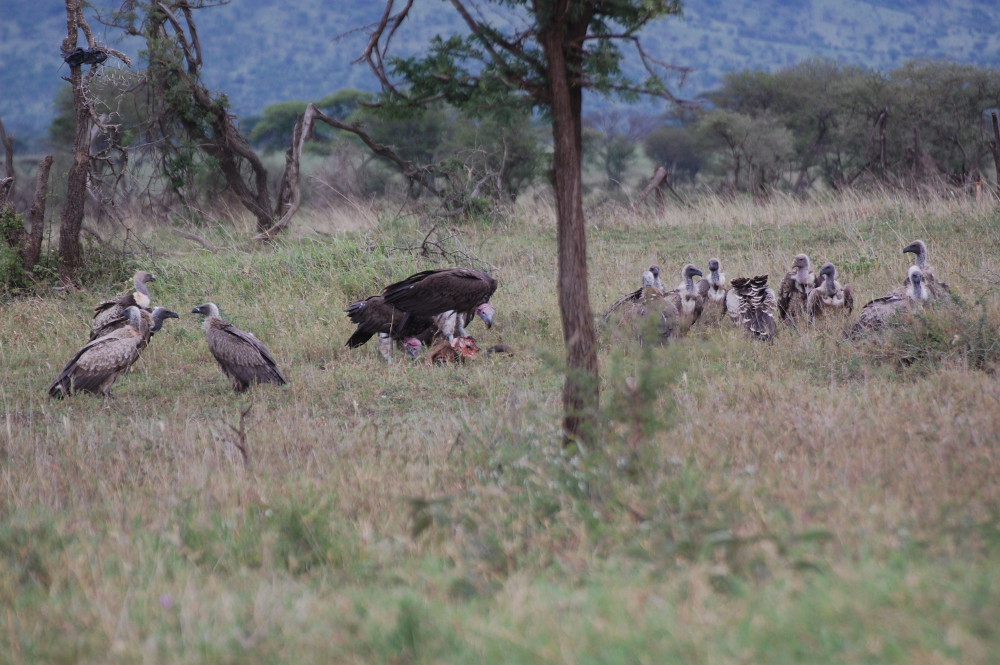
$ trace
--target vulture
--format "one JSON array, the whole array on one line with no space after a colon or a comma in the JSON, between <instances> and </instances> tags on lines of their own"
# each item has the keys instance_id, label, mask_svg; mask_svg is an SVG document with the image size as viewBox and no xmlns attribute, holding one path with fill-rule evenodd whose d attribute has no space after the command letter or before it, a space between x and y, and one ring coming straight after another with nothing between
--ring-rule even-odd
<instances>
[{"instance_id":1,"label":"vulture","mask_svg":"<svg viewBox=\"0 0 1000 665\"><path fill-rule=\"evenodd\" d=\"M752 338L769 342L773 341L776 331L774 314L777 307L777 300L773 290L767 286L768 275L764 274L749 278L736 278L731 281L732 288L727 291L725 306L726 310L734 324L744 329Z\"/></svg>"},{"instance_id":2,"label":"vulture","mask_svg":"<svg viewBox=\"0 0 1000 665\"><path fill-rule=\"evenodd\" d=\"M614 302L604 315L603 320L607 321L610 317L612 313L629 303L640 303L648 296L657 294L661 295L667 292L659 277L661 268L657 265L651 265L648 269L642 276L642 283L640 288L623 296Z\"/></svg>"},{"instance_id":3,"label":"vulture","mask_svg":"<svg viewBox=\"0 0 1000 665\"><path fill-rule=\"evenodd\" d=\"M383 296L377 295L353 303L344 310L357 328L345 344L353 349L361 346L377 333L379 337L379 352L390 361L393 342L401 348L411 357L415 357L419 352L423 343L430 343L440 328L435 319L441 317L410 316L386 303Z\"/></svg>"},{"instance_id":4,"label":"vulture","mask_svg":"<svg viewBox=\"0 0 1000 665\"><path fill-rule=\"evenodd\" d=\"M860 318L851 329L849 336L853 338L857 338L868 332L878 331L887 328L892 316L898 311L910 309L919 309L930 297L929 291L924 284L924 274L918 266L914 265L909 268L906 289L901 292L893 292L886 296L872 300L862 308Z\"/></svg>"},{"instance_id":5,"label":"vulture","mask_svg":"<svg viewBox=\"0 0 1000 665\"><path fill-rule=\"evenodd\" d=\"M451 268L423 271L385 287L382 295L386 303L405 313L408 317L417 316L431 317L449 312L455 312L458 317L457 326L459 336L468 337L464 327L470 324L476 315L480 316L488 327L492 326L495 309L488 301L497 288L497 280L484 272L472 268Z\"/></svg>"},{"instance_id":6,"label":"vulture","mask_svg":"<svg viewBox=\"0 0 1000 665\"><path fill-rule=\"evenodd\" d=\"M233 390L238 393L246 391L252 384L269 383L286 384L287 380L277 366L274 358L266 346L251 333L241 330L222 320L219 315L219 310L216 304L209 302L193 309L191 313L205 315L203 327L206 333L209 349L224 373L231 379Z\"/></svg>"},{"instance_id":7,"label":"vulture","mask_svg":"<svg viewBox=\"0 0 1000 665\"><path fill-rule=\"evenodd\" d=\"M164 321L168 318L179 318L179 314L161 306L156 306L152 310L140 309L140 331L144 336L143 349L152 336L162 328ZM91 340L128 325L128 317L123 313L117 317L106 320L99 331L91 331Z\"/></svg>"},{"instance_id":8,"label":"vulture","mask_svg":"<svg viewBox=\"0 0 1000 665\"><path fill-rule=\"evenodd\" d=\"M141 309L148 309L150 305L150 296L146 284L155 281L155 277L147 271L137 271L133 277L134 291L125 293L113 299L102 302L95 306L91 326L90 340L95 339L109 333L116 328L124 325L123 311L130 306L135 306Z\"/></svg>"},{"instance_id":9,"label":"vulture","mask_svg":"<svg viewBox=\"0 0 1000 665\"><path fill-rule=\"evenodd\" d=\"M131 305L124 312L127 324L84 345L70 360L48 390L50 397L61 399L80 391L101 395L106 398L111 398L110 388L120 376L126 372L137 360L147 339L143 331L143 322L140 308Z\"/></svg>"},{"instance_id":10,"label":"vulture","mask_svg":"<svg viewBox=\"0 0 1000 665\"><path fill-rule=\"evenodd\" d=\"M721 319L725 312L726 286L725 275L721 270L721 265L719 259L713 258L708 261L709 276L697 282L697 292L703 299L704 307L700 319L710 322L714 322Z\"/></svg>"},{"instance_id":11,"label":"vulture","mask_svg":"<svg viewBox=\"0 0 1000 665\"><path fill-rule=\"evenodd\" d=\"M933 300L939 300L951 294L950 287L945 283L937 280L934 268L927 264L927 250L926 243L921 240L916 240L903 248L903 254L910 253L915 255L914 263L920 270L923 276L922 286L929 292L928 297ZM904 287L909 285L909 279L904 286Z\"/></svg>"},{"instance_id":12,"label":"vulture","mask_svg":"<svg viewBox=\"0 0 1000 665\"><path fill-rule=\"evenodd\" d=\"M818 272L817 285L810 293L807 299L807 310L811 320L821 317L827 312L844 312L848 314L852 312L854 303L852 290L850 286L843 286L836 279L836 267L831 263L825 263Z\"/></svg>"},{"instance_id":13,"label":"vulture","mask_svg":"<svg viewBox=\"0 0 1000 665\"><path fill-rule=\"evenodd\" d=\"M794 320L806 313L808 296L816 285L816 279L814 273L810 270L811 264L808 256L804 254L799 254L793 259L792 269L785 276L779 288L778 303L778 309L782 320L790 319Z\"/></svg>"},{"instance_id":14,"label":"vulture","mask_svg":"<svg viewBox=\"0 0 1000 665\"><path fill-rule=\"evenodd\" d=\"M685 332L698 320L703 310L705 299L700 293L693 280L694 276L702 276L703 272L691 264L686 264L681 272L683 280L676 289L665 294L665 299L675 309L679 324L679 332Z\"/></svg>"}]
</instances>

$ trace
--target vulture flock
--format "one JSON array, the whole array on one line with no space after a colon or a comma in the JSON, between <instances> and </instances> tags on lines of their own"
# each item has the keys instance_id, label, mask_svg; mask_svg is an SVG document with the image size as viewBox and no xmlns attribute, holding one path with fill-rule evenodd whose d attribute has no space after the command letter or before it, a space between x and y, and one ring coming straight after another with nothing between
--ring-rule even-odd
<instances>
[{"instance_id":1,"label":"vulture flock","mask_svg":"<svg viewBox=\"0 0 1000 665\"><path fill-rule=\"evenodd\" d=\"M642 275L640 288L617 299L603 318L631 331L642 342L653 338L663 343L687 333L694 326L728 320L755 339L771 342L777 333L777 318L793 327L825 317L851 315L855 304L851 287L840 283L835 265L825 262L816 273L807 254L798 254L776 292L768 286L768 274L727 280L718 257L707 261L708 274L689 263L680 271L681 282L671 290L664 285L659 266L653 265ZM391 363L394 346L415 358L426 344L428 363L458 362L476 356L481 351L467 330L478 315L491 328L496 311L489 301L498 284L491 275L475 269L457 267L423 271L384 287L381 293L349 304L345 312L356 328L345 344L351 348L361 347L377 334L379 352ZM152 274L141 270L134 275L134 290L96 305L88 341L72 357L47 391L54 398L63 398L80 391L111 397L110 389L117 379L131 368L167 318L179 318L177 313L152 303L147 285L155 280ZM209 301L191 310L205 319L203 325L209 350L237 394L261 383L288 384L269 348L257 337L222 320L218 305ZM948 285L938 280L933 268L927 262L927 245L918 239L902 250L916 257L902 285L866 304L846 335L855 339L890 326L897 312L919 309L926 303L951 297ZM509 351L500 344L487 352Z\"/></svg>"},{"instance_id":2,"label":"vulture flock","mask_svg":"<svg viewBox=\"0 0 1000 665\"><path fill-rule=\"evenodd\" d=\"M642 274L642 287L616 300L604 316L604 322L617 325L631 331L641 343L654 339L662 343L686 333L692 326L729 320L755 339L771 342L777 333L777 318L796 329L801 323L837 315L847 318L854 310L854 300L851 286L840 283L834 263L824 263L816 273L807 254L797 254L776 293L769 287L767 274L732 279L727 285L719 258L708 260L708 277L692 264L685 265L680 274L681 282L673 290L667 290L660 279L660 267L655 265ZM940 301L951 296L948 285L937 280L934 270L927 262L927 246L922 240L918 240L903 248L903 253L916 256L904 282L885 296L871 301L861 309L860 317L847 332L849 338L859 338L889 326L897 312L918 309L929 301Z\"/></svg>"},{"instance_id":3,"label":"vulture flock","mask_svg":"<svg viewBox=\"0 0 1000 665\"><path fill-rule=\"evenodd\" d=\"M393 342L415 357L423 344L437 343L428 354L429 362L451 362L474 356L480 351L474 339L468 336L466 329L477 315L490 327L496 310L488 301L497 287L497 281L485 272L464 268L422 271L386 287L381 294L351 304L345 311L358 328L346 344L350 347L361 346L377 333L381 353L390 360ZM111 397L110 389L117 379L130 369L167 318L179 318L177 313L160 306L152 307L147 284L156 280L149 272L139 271L134 276L134 290L98 304L94 310L89 341L75 353L49 388L49 396L60 399L81 391ZM254 385L263 383L288 384L287 380L267 346L255 336L224 321L216 304L208 302L192 309L192 313L204 316L203 326L209 350L238 394Z\"/></svg>"}]
</instances>

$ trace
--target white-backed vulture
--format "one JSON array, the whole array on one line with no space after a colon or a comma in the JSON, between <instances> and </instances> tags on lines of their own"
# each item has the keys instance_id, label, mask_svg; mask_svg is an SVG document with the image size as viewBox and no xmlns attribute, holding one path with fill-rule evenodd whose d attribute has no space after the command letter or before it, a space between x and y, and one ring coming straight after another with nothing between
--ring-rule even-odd
<instances>
[{"instance_id":1,"label":"white-backed vulture","mask_svg":"<svg viewBox=\"0 0 1000 665\"><path fill-rule=\"evenodd\" d=\"M677 331L682 334L688 330L698 319L702 315L705 299L700 293L693 279L696 276L702 276L703 272L692 264L686 264L681 272L682 281L676 289L665 294L665 298L676 310L678 318L678 326Z\"/></svg>"},{"instance_id":2,"label":"white-backed vulture","mask_svg":"<svg viewBox=\"0 0 1000 665\"><path fill-rule=\"evenodd\" d=\"M640 303L646 298L652 295L657 295L661 296L667 292L660 278L660 267L657 265L652 265L642 274L641 285L638 289L623 296L616 300L610 307L603 316L603 320L607 321L613 313L628 304L629 305Z\"/></svg>"},{"instance_id":3,"label":"white-backed vulture","mask_svg":"<svg viewBox=\"0 0 1000 665\"><path fill-rule=\"evenodd\" d=\"M731 281L732 288L727 291L726 300L726 312L735 325L744 329L753 339L772 342L776 333L776 325L774 314L777 309L777 300L773 290L767 286L768 275L764 274L749 278L736 278Z\"/></svg>"},{"instance_id":4,"label":"white-backed vulture","mask_svg":"<svg viewBox=\"0 0 1000 665\"><path fill-rule=\"evenodd\" d=\"M217 305L211 302L193 308L192 313L206 316L203 326L205 331L209 350L226 376L231 379L233 390L238 393L246 391L252 384L269 383L286 384L287 380L277 366L274 358L265 345L251 333L239 329L221 319Z\"/></svg>"},{"instance_id":5,"label":"white-backed vulture","mask_svg":"<svg viewBox=\"0 0 1000 665\"><path fill-rule=\"evenodd\" d=\"M150 305L150 296L146 284L155 281L155 277L151 273L144 271L137 271L133 278L134 291L122 294L113 299L104 301L95 306L91 326L90 340L94 340L109 333L118 327L124 326L123 312L127 307L135 306L141 309L148 309Z\"/></svg>"},{"instance_id":6,"label":"white-backed vulture","mask_svg":"<svg viewBox=\"0 0 1000 665\"><path fill-rule=\"evenodd\" d=\"M698 282L697 287L698 294L703 298L703 309L699 320L707 322L714 323L721 320L725 312L726 285L725 276L721 269L721 264L718 258L711 258L708 262L709 275Z\"/></svg>"},{"instance_id":7,"label":"white-backed vulture","mask_svg":"<svg viewBox=\"0 0 1000 665\"><path fill-rule=\"evenodd\" d=\"M375 295L353 303L344 310L352 322L358 327L345 344L352 349L362 346L375 334L379 335L378 347L380 352L387 360L391 360L392 347L394 343L404 350L411 358L418 354L423 343L429 344L439 329L434 317L418 316L411 316L386 303L383 296Z\"/></svg>"},{"instance_id":8,"label":"white-backed vulture","mask_svg":"<svg viewBox=\"0 0 1000 665\"><path fill-rule=\"evenodd\" d=\"M452 268L423 271L385 287L383 294L385 302L409 315L431 317L451 311L458 313L458 332L461 337L468 337L465 328L477 314L488 327L492 327L495 308L488 302L497 287L497 281L487 273L472 268Z\"/></svg>"},{"instance_id":9,"label":"white-backed vulture","mask_svg":"<svg viewBox=\"0 0 1000 665\"><path fill-rule=\"evenodd\" d=\"M818 318L829 312L842 312L848 314L852 313L854 303L853 292L850 286L843 286L836 279L836 267L831 263L825 263L820 269L817 279L818 284L810 293L807 299L807 310L811 319Z\"/></svg>"},{"instance_id":10,"label":"white-backed vulture","mask_svg":"<svg viewBox=\"0 0 1000 665\"><path fill-rule=\"evenodd\" d=\"M884 297L875 299L867 303L861 310L860 318L851 329L849 336L856 338L869 332L873 332L885 329L889 324L894 314L902 310L919 310L928 300L930 296L929 292L924 285L923 273L918 266L914 265L909 268L906 288L902 293L894 292Z\"/></svg>"},{"instance_id":11,"label":"white-backed vulture","mask_svg":"<svg viewBox=\"0 0 1000 665\"><path fill-rule=\"evenodd\" d=\"M816 278L811 269L811 263L808 256L804 254L799 254L794 257L791 269L784 277L778 291L778 309L782 320L794 320L806 314L808 296L816 285Z\"/></svg>"},{"instance_id":12,"label":"white-backed vulture","mask_svg":"<svg viewBox=\"0 0 1000 665\"><path fill-rule=\"evenodd\" d=\"M110 390L115 381L130 368L138 358L147 340L142 330L143 324L140 309L135 306L129 306L124 313L128 324L94 340L88 341L70 360L49 388L48 392L51 397L59 399L80 391L101 395L106 398L112 397Z\"/></svg>"},{"instance_id":13,"label":"white-backed vulture","mask_svg":"<svg viewBox=\"0 0 1000 665\"><path fill-rule=\"evenodd\" d=\"M921 240L916 240L903 248L903 254L910 253L915 255L914 263L920 270L923 276L923 280L922 285L928 292L929 299L935 300L939 300L948 296L951 294L951 289L947 284L938 280L934 268L927 263L927 250L926 243Z\"/></svg>"},{"instance_id":14,"label":"white-backed vulture","mask_svg":"<svg viewBox=\"0 0 1000 665\"><path fill-rule=\"evenodd\" d=\"M179 314L161 306L156 306L152 310L140 309L140 324L139 328L144 338L143 348L148 343L152 336L162 328L164 321L168 318L179 318ZM118 317L106 319L101 329L100 337L128 325L128 317L124 311Z\"/></svg>"}]
</instances>

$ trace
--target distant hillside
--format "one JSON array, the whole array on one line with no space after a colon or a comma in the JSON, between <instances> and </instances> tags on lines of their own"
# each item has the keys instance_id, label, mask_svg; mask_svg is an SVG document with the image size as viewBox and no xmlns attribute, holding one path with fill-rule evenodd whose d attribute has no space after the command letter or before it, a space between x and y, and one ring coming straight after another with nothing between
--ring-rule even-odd
<instances>
[{"instance_id":1,"label":"distant hillside","mask_svg":"<svg viewBox=\"0 0 1000 665\"><path fill-rule=\"evenodd\" d=\"M917 57L940 58L991 66L1000 64L1000 13L991 0L955 0L945 3L928 0L719 0L688 3L684 17L659 21L644 32L646 43L654 57L694 70L677 94L689 98L717 85L725 73L746 68L773 70L818 55L885 70ZM312 0L278 3L267 0L233 0L230 4L196 12L206 59L204 71L210 85L227 94L240 116L256 115L267 105L291 99L314 99L346 86L373 90L375 83L365 66L350 64L360 55L365 41L365 31L348 32L377 20L382 3ZM58 54L65 31L65 11L62 2L52 1L5 3L0 11L0 49L4 65L0 70L0 115L10 131L21 137L43 135L52 117L51 102L67 71ZM413 23L404 34L403 48L417 49L433 35L462 29L456 13L441 0L418 0ZM123 41L119 34L91 19L99 40L135 55L142 46L135 40ZM117 6L117 2L94 0L95 7Z\"/></svg>"}]
</instances>

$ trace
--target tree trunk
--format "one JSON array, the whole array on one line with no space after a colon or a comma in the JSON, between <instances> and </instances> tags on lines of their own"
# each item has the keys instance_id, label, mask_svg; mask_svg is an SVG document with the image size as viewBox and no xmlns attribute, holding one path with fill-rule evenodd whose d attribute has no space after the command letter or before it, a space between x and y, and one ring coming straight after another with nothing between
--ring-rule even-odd
<instances>
[{"instance_id":1,"label":"tree trunk","mask_svg":"<svg viewBox=\"0 0 1000 665\"><path fill-rule=\"evenodd\" d=\"M995 173L997 193L1000 197L1000 116L997 111L992 111L991 117L994 139L989 143L991 152L993 156L995 165Z\"/></svg>"},{"instance_id":2,"label":"tree trunk","mask_svg":"<svg viewBox=\"0 0 1000 665\"><path fill-rule=\"evenodd\" d=\"M85 97L83 74L80 67L71 67L71 81L76 119L76 129L73 150L73 162L69 169L66 200L61 215L59 241L59 274L63 284L73 284L77 278L83 259L80 238L84 218L86 194L86 186L90 165L90 117Z\"/></svg>"},{"instance_id":3,"label":"tree trunk","mask_svg":"<svg viewBox=\"0 0 1000 665\"><path fill-rule=\"evenodd\" d=\"M21 249L23 270L30 274L38 262L44 233L44 224L46 201L48 194L49 175L53 160L53 155L48 155L41 160L39 166L34 200L29 213L30 231Z\"/></svg>"},{"instance_id":4,"label":"tree trunk","mask_svg":"<svg viewBox=\"0 0 1000 665\"><path fill-rule=\"evenodd\" d=\"M564 445L575 443L593 444L597 441L598 427L599 383L595 334L588 287L585 222L582 198L582 87L572 71L581 71L582 58L579 49L589 21L589 16L566 22L555 20L542 31L540 37L549 65L549 89L552 117L554 148L553 183L556 203L558 234L558 284L559 302L567 354L567 365L563 396L564 417L563 421ZM560 0L553 11L554 17L566 17L569 0Z\"/></svg>"}]
</instances>

